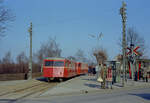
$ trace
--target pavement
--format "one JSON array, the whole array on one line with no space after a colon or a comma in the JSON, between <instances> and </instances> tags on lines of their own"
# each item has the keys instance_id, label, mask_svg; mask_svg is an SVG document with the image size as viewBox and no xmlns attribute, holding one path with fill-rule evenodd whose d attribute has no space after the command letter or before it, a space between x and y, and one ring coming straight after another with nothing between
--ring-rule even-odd
<instances>
[{"instance_id":1,"label":"pavement","mask_svg":"<svg viewBox=\"0 0 150 103\"><path fill-rule=\"evenodd\" d=\"M14 80L10 81L0 81L0 86L12 85L16 85L21 83L28 82L27 80Z\"/></svg>"},{"instance_id":2,"label":"pavement","mask_svg":"<svg viewBox=\"0 0 150 103\"><path fill-rule=\"evenodd\" d=\"M62 96L66 95L79 94L100 92L108 92L122 90L129 89L127 90L131 89L146 88L150 88L150 78L148 84L147 82L139 81L133 81L128 79L126 83L125 81L125 85L126 86L122 87L122 82L113 84L112 88L114 89L102 89L100 83L101 82L96 81L95 76L81 75L83 76L79 76L63 82L58 84L58 85L50 89L44 93L40 95L40 97L44 97L57 96Z\"/></svg>"}]
</instances>

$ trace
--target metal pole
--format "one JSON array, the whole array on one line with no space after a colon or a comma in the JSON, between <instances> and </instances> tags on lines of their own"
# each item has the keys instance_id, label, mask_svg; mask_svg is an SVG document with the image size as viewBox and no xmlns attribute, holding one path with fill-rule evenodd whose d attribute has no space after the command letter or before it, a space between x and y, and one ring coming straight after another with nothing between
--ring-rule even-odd
<instances>
[{"instance_id":1,"label":"metal pole","mask_svg":"<svg viewBox=\"0 0 150 103\"><path fill-rule=\"evenodd\" d=\"M30 27L28 31L30 34L30 55L29 66L29 70L28 74L29 78L27 79L32 79L32 21L30 24Z\"/></svg>"},{"instance_id":2,"label":"metal pole","mask_svg":"<svg viewBox=\"0 0 150 103\"><path fill-rule=\"evenodd\" d=\"M120 13L122 17L123 30L122 34L123 34L122 42L122 46L123 60L123 72L122 85L122 86L126 85L124 83L125 79L125 75L126 61L126 11L125 13L126 9L126 5L124 1L122 4L122 7L120 9Z\"/></svg>"},{"instance_id":3,"label":"metal pole","mask_svg":"<svg viewBox=\"0 0 150 103\"><path fill-rule=\"evenodd\" d=\"M134 82L134 68L135 70L134 63L134 56L133 52L134 46L133 44L130 44L131 51L131 55L132 59L131 64L132 75L132 79Z\"/></svg>"}]
</instances>

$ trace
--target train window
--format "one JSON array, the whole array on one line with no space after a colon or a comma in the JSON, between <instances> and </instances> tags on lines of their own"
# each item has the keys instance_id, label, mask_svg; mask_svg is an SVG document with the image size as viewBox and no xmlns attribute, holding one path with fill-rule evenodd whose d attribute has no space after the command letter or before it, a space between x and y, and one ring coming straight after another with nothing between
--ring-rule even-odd
<instances>
[{"instance_id":1,"label":"train window","mask_svg":"<svg viewBox=\"0 0 150 103\"><path fill-rule=\"evenodd\" d=\"M65 67L68 67L68 62L66 62L65 65Z\"/></svg>"},{"instance_id":2,"label":"train window","mask_svg":"<svg viewBox=\"0 0 150 103\"><path fill-rule=\"evenodd\" d=\"M45 61L45 66L64 66L64 62L62 61Z\"/></svg>"},{"instance_id":3,"label":"train window","mask_svg":"<svg viewBox=\"0 0 150 103\"><path fill-rule=\"evenodd\" d=\"M53 67L54 66L64 66L64 61L54 61Z\"/></svg>"},{"instance_id":4,"label":"train window","mask_svg":"<svg viewBox=\"0 0 150 103\"><path fill-rule=\"evenodd\" d=\"M45 61L45 66L53 66L53 61Z\"/></svg>"},{"instance_id":5,"label":"train window","mask_svg":"<svg viewBox=\"0 0 150 103\"><path fill-rule=\"evenodd\" d=\"M69 62L69 68L73 67L72 66L71 62L70 64Z\"/></svg>"},{"instance_id":6,"label":"train window","mask_svg":"<svg viewBox=\"0 0 150 103\"><path fill-rule=\"evenodd\" d=\"M81 67L81 64L79 62L78 66Z\"/></svg>"}]
</instances>

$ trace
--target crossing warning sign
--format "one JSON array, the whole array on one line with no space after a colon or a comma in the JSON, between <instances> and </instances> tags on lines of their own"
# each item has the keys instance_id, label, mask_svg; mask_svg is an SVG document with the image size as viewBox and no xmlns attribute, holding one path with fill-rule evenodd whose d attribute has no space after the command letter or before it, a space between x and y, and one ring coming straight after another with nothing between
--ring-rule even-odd
<instances>
[{"instance_id":1,"label":"crossing warning sign","mask_svg":"<svg viewBox=\"0 0 150 103\"><path fill-rule=\"evenodd\" d=\"M140 54L137 50L141 47L137 46L133 49L128 47L126 48L130 51L127 52L127 55L131 55L132 53L132 52L136 55L140 55Z\"/></svg>"},{"instance_id":2,"label":"crossing warning sign","mask_svg":"<svg viewBox=\"0 0 150 103\"><path fill-rule=\"evenodd\" d=\"M141 48L138 46L133 49L133 53L136 55L139 55L139 52L137 52L137 49Z\"/></svg>"}]
</instances>

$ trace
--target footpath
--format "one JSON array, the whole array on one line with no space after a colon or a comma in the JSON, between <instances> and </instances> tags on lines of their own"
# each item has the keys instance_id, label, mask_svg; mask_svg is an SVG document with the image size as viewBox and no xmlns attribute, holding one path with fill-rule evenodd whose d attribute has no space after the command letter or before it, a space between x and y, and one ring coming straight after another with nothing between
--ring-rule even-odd
<instances>
[{"instance_id":1,"label":"footpath","mask_svg":"<svg viewBox=\"0 0 150 103\"><path fill-rule=\"evenodd\" d=\"M108 93L112 91L126 90L135 89L146 88L150 88L150 78L148 83L146 82L141 81L143 80L139 81L133 81L128 79L126 83L125 81L125 85L126 86L122 87L122 82L113 84L112 89L102 89L100 83L101 82L96 81L95 76L91 76L85 75L83 76L79 76L63 82L58 84L58 85L50 89L41 95L41 97L59 96L66 95L78 94L93 93L97 92Z\"/></svg>"}]
</instances>

